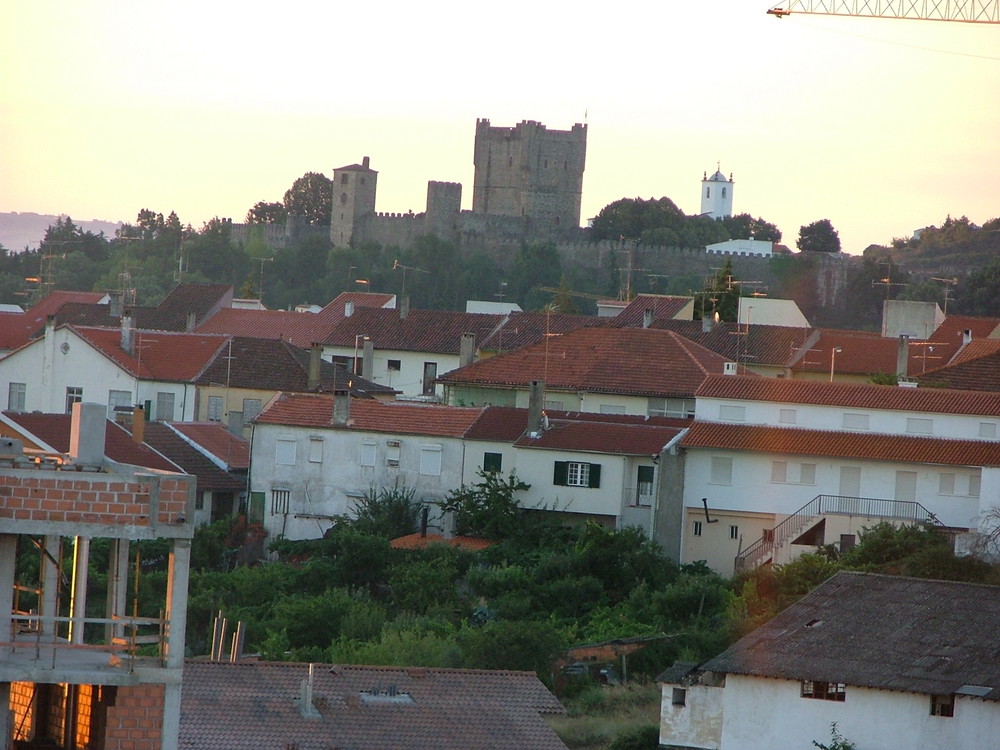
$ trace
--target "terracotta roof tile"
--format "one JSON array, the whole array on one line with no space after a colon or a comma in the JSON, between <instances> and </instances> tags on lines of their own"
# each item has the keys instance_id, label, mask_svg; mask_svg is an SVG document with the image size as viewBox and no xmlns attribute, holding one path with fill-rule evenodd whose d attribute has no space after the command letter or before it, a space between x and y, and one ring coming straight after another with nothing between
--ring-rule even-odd
<instances>
[{"instance_id":1,"label":"terracotta roof tile","mask_svg":"<svg viewBox=\"0 0 1000 750\"><path fill-rule=\"evenodd\" d=\"M230 470L242 471L248 469L250 464L249 442L243 438L235 435L218 422L178 422L171 424L171 428L185 437L204 451L209 453L228 466Z\"/></svg>"},{"instance_id":2,"label":"terracotta roof tile","mask_svg":"<svg viewBox=\"0 0 1000 750\"><path fill-rule=\"evenodd\" d=\"M349 423L346 427L332 424L334 397L327 395L304 395L283 393L264 408L256 421L262 424L274 424L294 426L388 432L446 437L461 437L483 412L483 408L470 408L396 402L386 403L374 400L351 399Z\"/></svg>"},{"instance_id":3,"label":"terracotta roof tile","mask_svg":"<svg viewBox=\"0 0 1000 750\"><path fill-rule=\"evenodd\" d=\"M0 350L13 350L27 343L33 334L44 327L47 317L55 314L66 303L78 303L97 304L105 295L98 293L59 291L54 291L24 313L0 313Z\"/></svg>"},{"instance_id":4,"label":"terracotta roof tile","mask_svg":"<svg viewBox=\"0 0 1000 750\"><path fill-rule=\"evenodd\" d=\"M221 284L180 283L157 305L155 315L148 325L150 329L170 331L187 331L187 321L190 314L194 314L195 326L212 316L217 311L231 306L233 298L233 289L231 285Z\"/></svg>"},{"instance_id":5,"label":"terracotta roof tile","mask_svg":"<svg viewBox=\"0 0 1000 750\"><path fill-rule=\"evenodd\" d=\"M707 332L703 330L701 321L668 320L655 323L654 327L675 332L720 355L733 362L750 365L788 366L796 352L808 343L813 334L813 329L766 325L746 325L724 322L716 324Z\"/></svg>"},{"instance_id":6,"label":"terracotta roof tile","mask_svg":"<svg viewBox=\"0 0 1000 750\"><path fill-rule=\"evenodd\" d=\"M935 369L929 369L917 377L921 383L943 384L950 388L983 391L1000 392L1000 339L979 339L971 342L958 353L951 363Z\"/></svg>"},{"instance_id":7,"label":"terracotta roof tile","mask_svg":"<svg viewBox=\"0 0 1000 750\"><path fill-rule=\"evenodd\" d=\"M299 347L307 347L315 342L325 340L334 324L329 318L318 313L228 308L219 311L195 330L200 333L217 333L245 337L252 337L285 341Z\"/></svg>"},{"instance_id":8,"label":"terracotta roof tile","mask_svg":"<svg viewBox=\"0 0 1000 750\"><path fill-rule=\"evenodd\" d=\"M303 682L309 679L310 664L247 662L230 663L191 661L185 663L181 708L179 747L200 750L256 750L264 748L383 750L402 747L411 750L564 750L565 746L546 722L543 715L565 713L563 708L532 672L422 668L313 665L312 694L316 717L304 717L297 703Z\"/></svg>"},{"instance_id":9,"label":"terracotta roof tile","mask_svg":"<svg viewBox=\"0 0 1000 750\"><path fill-rule=\"evenodd\" d=\"M982 440L964 440L837 431L829 431L706 422L695 422L679 444L685 448L707 448L769 453L821 456L867 460L895 461L932 464L970 466L1000 466L1000 443Z\"/></svg>"},{"instance_id":10,"label":"terracotta roof tile","mask_svg":"<svg viewBox=\"0 0 1000 750\"><path fill-rule=\"evenodd\" d=\"M159 470L177 472L182 471L179 465L173 462L148 443L136 444L132 439L131 434L113 421L108 420L105 435L105 454L110 460ZM32 435L41 440L60 453L69 453L72 418L70 414L55 414L4 412L4 416L13 421Z\"/></svg>"},{"instance_id":11,"label":"terracotta roof tile","mask_svg":"<svg viewBox=\"0 0 1000 750\"><path fill-rule=\"evenodd\" d=\"M159 422L151 422L143 426L145 442L163 455L167 457L185 473L196 477L198 491L225 491L238 492L246 488L246 477L232 474L222 469L202 452L192 445L178 432L173 429L171 425Z\"/></svg>"},{"instance_id":12,"label":"terracotta roof tile","mask_svg":"<svg viewBox=\"0 0 1000 750\"><path fill-rule=\"evenodd\" d=\"M545 381L547 389L554 391L570 389L660 397L691 396L709 373L721 373L726 359L670 331L636 328L587 327L558 336L551 336L534 345L477 362L443 375L438 381L449 384L513 387L525 387L533 380Z\"/></svg>"},{"instance_id":13,"label":"terracotta roof tile","mask_svg":"<svg viewBox=\"0 0 1000 750\"><path fill-rule=\"evenodd\" d=\"M939 366L950 362L953 356L962 349L966 331L970 332L973 342L986 339L994 334L1000 326L1000 319L953 315L949 315L931 335L928 341L935 346L935 354L939 354L943 357L938 360L935 366Z\"/></svg>"},{"instance_id":14,"label":"terracotta roof tile","mask_svg":"<svg viewBox=\"0 0 1000 750\"><path fill-rule=\"evenodd\" d=\"M189 382L195 380L208 363L214 359L229 340L224 336L163 331L133 330L135 356L129 354L121 348L121 333L118 329L86 328L69 326L72 330L124 370L138 378L180 382Z\"/></svg>"},{"instance_id":15,"label":"terracotta roof tile","mask_svg":"<svg viewBox=\"0 0 1000 750\"><path fill-rule=\"evenodd\" d=\"M945 389L901 387L770 378L753 378L741 376L711 376L706 379L696 394L699 398L712 398L838 406L857 408L963 414L987 416L1000 416L1000 394Z\"/></svg>"},{"instance_id":16,"label":"terracotta roof tile","mask_svg":"<svg viewBox=\"0 0 1000 750\"><path fill-rule=\"evenodd\" d=\"M541 312L515 312L510 315L507 321L480 344L478 348L498 352L507 352L542 341L547 335L568 333L579 328L593 326L612 326L614 319L579 315L552 314Z\"/></svg>"},{"instance_id":17,"label":"terracotta roof tile","mask_svg":"<svg viewBox=\"0 0 1000 750\"><path fill-rule=\"evenodd\" d=\"M578 421L549 418L549 428L530 434L524 435L515 442L516 447L575 451L638 456L658 455L666 445L681 432L681 428L646 425L642 417L634 417L631 423L592 421Z\"/></svg>"},{"instance_id":18,"label":"terracotta roof tile","mask_svg":"<svg viewBox=\"0 0 1000 750\"><path fill-rule=\"evenodd\" d=\"M400 312L392 309L366 308L357 310L352 316L344 318L324 341L329 346L354 347L357 335L368 335L376 350L387 350L444 353L459 355L462 333L474 333L477 346L489 336L503 320L502 315L433 310L411 310L405 319L400 317Z\"/></svg>"},{"instance_id":19,"label":"terracotta roof tile","mask_svg":"<svg viewBox=\"0 0 1000 750\"><path fill-rule=\"evenodd\" d=\"M643 326L647 310L652 311L653 321L677 320L677 316L689 306L693 305L693 297L683 296L644 294L639 294L616 316L612 319L616 325L635 327L636 326ZM690 313L686 320L692 319Z\"/></svg>"}]
</instances>

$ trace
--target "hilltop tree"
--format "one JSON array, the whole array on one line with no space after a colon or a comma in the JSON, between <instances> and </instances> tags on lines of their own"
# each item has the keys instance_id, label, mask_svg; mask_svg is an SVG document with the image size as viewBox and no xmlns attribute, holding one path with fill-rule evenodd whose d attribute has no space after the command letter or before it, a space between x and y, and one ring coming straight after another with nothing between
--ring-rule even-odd
<instances>
[{"instance_id":1,"label":"hilltop tree","mask_svg":"<svg viewBox=\"0 0 1000 750\"><path fill-rule=\"evenodd\" d=\"M332 180L320 173L308 172L301 177L295 180L291 187L284 194L283 206L287 214L305 216L309 223L318 226L329 226L331 221L333 185Z\"/></svg>"},{"instance_id":2,"label":"hilltop tree","mask_svg":"<svg viewBox=\"0 0 1000 750\"><path fill-rule=\"evenodd\" d=\"M259 201L249 210L246 216L246 223L253 224L284 224L288 213L284 204L280 202L273 202Z\"/></svg>"},{"instance_id":3,"label":"hilltop tree","mask_svg":"<svg viewBox=\"0 0 1000 750\"><path fill-rule=\"evenodd\" d=\"M800 233L796 244L799 250L805 252L817 252L836 253L841 251L841 245L838 232L834 228L829 219L821 219L810 224L800 227Z\"/></svg>"}]
</instances>

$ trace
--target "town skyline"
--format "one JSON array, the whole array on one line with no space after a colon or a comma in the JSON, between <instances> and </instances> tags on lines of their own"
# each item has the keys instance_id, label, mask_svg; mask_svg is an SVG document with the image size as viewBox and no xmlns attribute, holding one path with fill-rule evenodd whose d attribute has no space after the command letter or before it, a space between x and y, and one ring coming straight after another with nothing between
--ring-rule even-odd
<instances>
[{"instance_id":1,"label":"town skyline","mask_svg":"<svg viewBox=\"0 0 1000 750\"><path fill-rule=\"evenodd\" d=\"M478 13L448 1L413 7L317 9L294 1L280 14L259 3L238 14L181 1L167 16L155 9L89 0L67 9L50 2L5 8L0 61L7 73L0 85L0 172L0 211L66 214L78 220L132 221L141 208L177 215L196 229L215 216L241 221L256 201L279 201L296 177L370 159L379 176L378 211L423 211L428 179L463 183L463 208L471 208L475 118L502 127L533 119L557 131L588 123L588 152L583 184L583 222L619 198L670 198L687 214L698 213L701 176L716 169L734 177L734 210L775 222L793 248L801 225L830 218L849 254L961 214L979 225L997 216L1000 107L981 101L1000 84L994 25L797 16L775 20L762 4L727 0L712 8L657 9L628 2L599 17L516 2L500 14Z\"/></svg>"}]
</instances>

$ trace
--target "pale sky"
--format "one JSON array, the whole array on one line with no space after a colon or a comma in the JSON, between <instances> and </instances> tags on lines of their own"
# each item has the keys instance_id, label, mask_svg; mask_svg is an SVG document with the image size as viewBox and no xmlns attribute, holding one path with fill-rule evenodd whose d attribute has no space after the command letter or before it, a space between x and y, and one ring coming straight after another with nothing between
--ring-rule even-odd
<instances>
[{"instance_id":1,"label":"pale sky","mask_svg":"<svg viewBox=\"0 0 1000 750\"><path fill-rule=\"evenodd\" d=\"M685 213L698 213L701 175L717 166L735 178L734 209L775 222L792 248L801 225L829 217L849 253L961 214L980 224L1000 214L1000 25L812 16L770 17L766 0L595 3L511 0L490 4L438 0L335 3L184 0L157 4L120 0L7 0L0 5L0 211L70 214L74 219L133 220L141 208L177 215L196 228L216 215L240 221L256 201L279 201L295 179L309 170L326 173L368 155L379 174L378 211L423 211L428 179L463 183L463 207L471 207L475 118L506 127L528 118L562 130L586 119L589 126L583 193L584 219L620 197L670 197Z\"/></svg>"}]
</instances>

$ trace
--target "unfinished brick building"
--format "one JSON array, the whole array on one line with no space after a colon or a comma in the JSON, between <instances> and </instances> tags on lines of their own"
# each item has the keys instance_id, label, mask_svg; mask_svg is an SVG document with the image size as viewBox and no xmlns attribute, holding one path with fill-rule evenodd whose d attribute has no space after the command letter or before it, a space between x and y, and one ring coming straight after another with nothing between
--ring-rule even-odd
<instances>
[{"instance_id":1,"label":"unfinished brick building","mask_svg":"<svg viewBox=\"0 0 1000 750\"><path fill-rule=\"evenodd\" d=\"M69 455L43 455L25 451L19 440L0 438L0 613L7 612L6 627L0 637L0 748L56 747L71 750L174 750L177 746L186 615L187 589L195 490L193 477L115 463L104 458L105 405L76 403L73 407L73 428ZM138 611L137 598L129 598L138 565L130 556L130 541L158 538L170 540L166 596L156 617ZM92 541L108 539L107 594L102 608L87 601Z\"/></svg>"}]
</instances>

